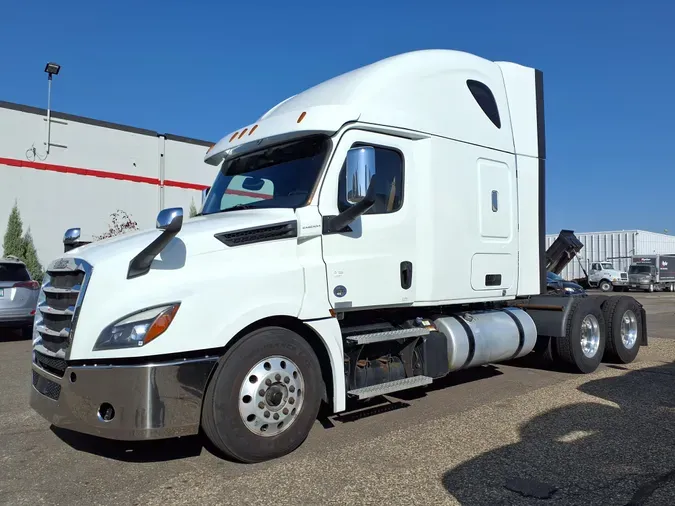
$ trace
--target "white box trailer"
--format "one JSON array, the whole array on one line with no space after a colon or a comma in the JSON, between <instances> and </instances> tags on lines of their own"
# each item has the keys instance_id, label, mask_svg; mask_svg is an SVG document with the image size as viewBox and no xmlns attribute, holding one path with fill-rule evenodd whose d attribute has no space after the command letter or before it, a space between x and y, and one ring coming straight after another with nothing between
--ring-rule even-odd
<instances>
[{"instance_id":1,"label":"white box trailer","mask_svg":"<svg viewBox=\"0 0 675 506\"><path fill-rule=\"evenodd\" d=\"M119 210L125 212L143 228L154 226L157 212L166 207L182 207L189 210L191 202L200 207L203 192L214 178L217 171L203 161L204 154L213 143L59 112L51 112L50 151L46 152L47 110L0 101L0 232L4 232L12 206L17 203L26 230L29 226L42 264L63 252L63 230L74 225L79 226L87 240L105 233L111 220L111 214Z\"/></svg>"},{"instance_id":2,"label":"white box trailer","mask_svg":"<svg viewBox=\"0 0 675 506\"><path fill-rule=\"evenodd\" d=\"M542 72L513 63L494 62L459 51L429 50L395 56L326 81L279 104L256 121L224 136L206 155L207 162L220 168L199 217L184 223L182 208L165 209L157 216L157 228L71 249L51 263L38 307L33 347L31 406L54 425L115 439L145 439L204 433L225 455L247 463L287 455L303 442L314 423L322 401L333 412L345 411L347 398L365 399L426 385L457 370L518 358L534 352L584 374L594 371L604 358L628 364L647 342L645 309L632 297L547 295L546 269L564 267L560 260L574 241L565 235L547 258L545 243L545 147ZM242 202L242 191L257 197Z\"/></svg>"}]
</instances>

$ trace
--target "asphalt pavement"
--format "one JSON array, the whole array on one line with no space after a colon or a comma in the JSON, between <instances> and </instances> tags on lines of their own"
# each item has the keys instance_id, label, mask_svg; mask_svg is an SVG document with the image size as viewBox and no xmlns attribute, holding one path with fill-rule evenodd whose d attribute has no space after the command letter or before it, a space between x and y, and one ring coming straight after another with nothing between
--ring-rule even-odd
<instances>
[{"instance_id":1,"label":"asphalt pavement","mask_svg":"<svg viewBox=\"0 0 675 506\"><path fill-rule=\"evenodd\" d=\"M585 505L674 505L675 501L675 294L632 294L647 307L650 346L641 350L636 362L628 366L604 365L592 375L576 375L543 368L527 360L459 372L425 390L400 393L370 407L318 421L304 446L289 456L264 464L242 465L226 461L213 454L200 437L134 444L107 441L52 428L29 408L30 374L30 343L13 334L0 335L0 504L117 504L233 504L237 505L400 504L526 505L547 503Z\"/></svg>"}]
</instances>

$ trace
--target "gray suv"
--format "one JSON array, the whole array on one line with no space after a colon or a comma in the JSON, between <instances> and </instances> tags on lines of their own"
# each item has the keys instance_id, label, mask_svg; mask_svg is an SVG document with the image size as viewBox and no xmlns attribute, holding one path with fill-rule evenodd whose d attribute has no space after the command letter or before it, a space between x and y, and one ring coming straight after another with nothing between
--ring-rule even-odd
<instances>
[{"instance_id":1,"label":"gray suv","mask_svg":"<svg viewBox=\"0 0 675 506\"><path fill-rule=\"evenodd\" d=\"M32 279L24 263L13 257L0 258L0 327L21 329L25 338L30 338L32 334L32 327L37 304L40 286L38 282Z\"/></svg>"}]
</instances>

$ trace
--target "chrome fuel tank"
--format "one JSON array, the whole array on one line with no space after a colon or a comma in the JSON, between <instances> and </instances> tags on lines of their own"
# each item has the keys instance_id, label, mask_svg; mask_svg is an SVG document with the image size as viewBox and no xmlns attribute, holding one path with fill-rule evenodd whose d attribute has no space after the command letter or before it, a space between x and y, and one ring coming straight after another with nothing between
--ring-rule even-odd
<instances>
[{"instance_id":1,"label":"chrome fuel tank","mask_svg":"<svg viewBox=\"0 0 675 506\"><path fill-rule=\"evenodd\" d=\"M434 322L438 330L446 336L448 349L449 371L461 369L518 358L530 353L536 344L537 336L536 326L530 316L520 308L503 308L505 309L466 312L438 318Z\"/></svg>"}]
</instances>

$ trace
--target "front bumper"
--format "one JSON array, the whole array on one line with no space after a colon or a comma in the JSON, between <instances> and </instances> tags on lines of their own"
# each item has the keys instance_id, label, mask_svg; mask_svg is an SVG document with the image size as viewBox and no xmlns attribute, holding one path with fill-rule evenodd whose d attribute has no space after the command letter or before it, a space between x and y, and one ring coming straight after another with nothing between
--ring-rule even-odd
<instances>
[{"instance_id":1,"label":"front bumper","mask_svg":"<svg viewBox=\"0 0 675 506\"><path fill-rule=\"evenodd\" d=\"M614 286L627 286L629 285L629 281L626 279L616 279L618 280L613 280L611 281Z\"/></svg>"},{"instance_id":2,"label":"front bumper","mask_svg":"<svg viewBox=\"0 0 675 506\"><path fill-rule=\"evenodd\" d=\"M147 440L195 434L199 432L203 394L218 357L208 357L138 365L111 365L67 366L62 378L58 367L50 368L48 359L39 362L49 370L39 366L33 359L30 406L54 426L105 438L123 440ZM108 417L113 414L112 418L105 420L106 412Z\"/></svg>"},{"instance_id":3,"label":"front bumper","mask_svg":"<svg viewBox=\"0 0 675 506\"><path fill-rule=\"evenodd\" d=\"M9 312L0 310L0 327L27 327L32 325L34 320L34 314L30 314L30 310L25 312Z\"/></svg>"}]
</instances>

